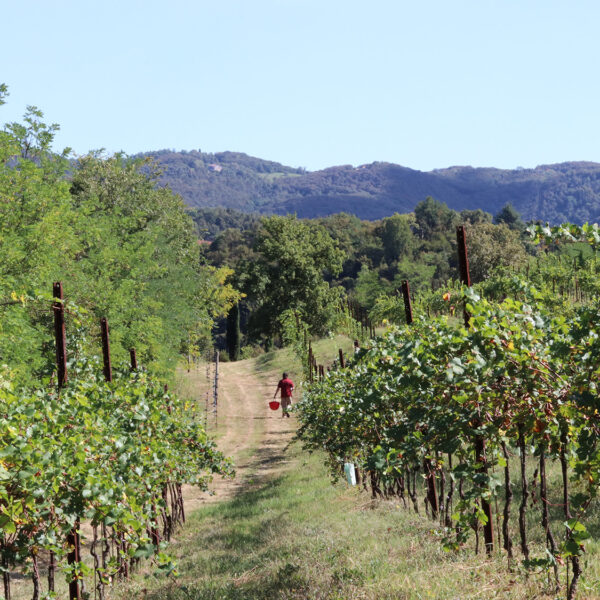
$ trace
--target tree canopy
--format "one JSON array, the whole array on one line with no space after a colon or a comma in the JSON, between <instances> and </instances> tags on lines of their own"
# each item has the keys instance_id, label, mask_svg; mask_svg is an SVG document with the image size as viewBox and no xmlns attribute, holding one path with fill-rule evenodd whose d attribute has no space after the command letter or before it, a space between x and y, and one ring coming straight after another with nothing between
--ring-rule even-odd
<instances>
[{"instance_id":1,"label":"tree canopy","mask_svg":"<svg viewBox=\"0 0 600 600\"><path fill-rule=\"evenodd\" d=\"M194 224L181 200L168 190L157 186L157 173L149 164L119 155L111 156L96 152L69 162L67 150L57 154L50 149L58 125L45 126L42 113L34 107L29 107L23 124L9 123L0 134L0 348L0 360L21 375L49 375L54 367L51 334L50 298L53 281L62 281L68 305L77 306L86 340L97 343L99 317L107 317L110 324L113 360L126 359L130 347L136 347L141 364L166 373L173 367L183 344L209 336L214 318L227 312L240 295L224 280L232 271L203 265Z\"/></svg>"},{"instance_id":2,"label":"tree canopy","mask_svg":"<svg viewBox=\"0 0 600 600\"><path fill-rule=\"evenodd\" d=\"M333 317L332 310L339 299L339 291L331 287L324 278L326 274L337 275L342 267L343 253L322 226L301 221L294 216L276 216L263 219L254 244L255 260L245 263L246 279L245 291L255 304L249 326L255 336L261 335L272 336L280 333L280 316L284 311L293 310L302 321L308 324L312 333L321 334L327 331Z\"/></svg>"}]
</instances>

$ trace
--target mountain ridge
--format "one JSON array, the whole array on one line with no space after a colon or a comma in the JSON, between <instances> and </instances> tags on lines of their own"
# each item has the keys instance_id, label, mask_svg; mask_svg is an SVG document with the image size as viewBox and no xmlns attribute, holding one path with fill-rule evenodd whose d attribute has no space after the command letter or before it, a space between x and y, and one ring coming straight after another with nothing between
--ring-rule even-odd
<instances>
[{"instance_id":1,"label":"mountain ridge","mask_svg":"<svg viewBox=\"0 0 600 600\"><path fill-rule=\"evenodd\" d=\"M356 166L348 165L334 166L316 171L290 167L237 152L204 153L196 150L184 151L161 150L136 155L155 159L162 171L160 182L179 194L192 207L222 207L264 214L294 213L303 218L313 218L341 212L353 213L360 218L374 220L399 212L411 212L417 203L431 196L456 210L474 210L480 208L494 215L509 202L527 220L540 220L554 223L600 221L600 162L578 161L540 165L534 168L501 169L493 167L452 166L424 172L388 162L377 162Z\"/></svg>"}]
</instances>

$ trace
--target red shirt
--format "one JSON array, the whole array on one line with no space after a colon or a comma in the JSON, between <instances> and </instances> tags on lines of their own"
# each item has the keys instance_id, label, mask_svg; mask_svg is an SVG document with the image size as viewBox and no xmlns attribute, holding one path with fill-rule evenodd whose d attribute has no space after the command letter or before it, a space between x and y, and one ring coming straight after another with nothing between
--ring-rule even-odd
<instances>
[{"instance_id":1,"label":"red shirt","mask_svg":"<svg viewBox=\"0 0 600 600\"><path fill-rule=\"evenodd\" d=\"M288 378L279 381L277 388L281 390L281 398L287 398L291 397L294 386L293 382Z\"/></svg>"}]
</instances>

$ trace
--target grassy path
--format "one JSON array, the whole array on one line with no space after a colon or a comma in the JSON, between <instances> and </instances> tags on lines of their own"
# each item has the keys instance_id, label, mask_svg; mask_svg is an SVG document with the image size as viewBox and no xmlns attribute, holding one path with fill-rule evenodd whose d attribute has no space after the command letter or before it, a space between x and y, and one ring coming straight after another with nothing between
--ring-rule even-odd
<instances>
[{"instance_id":1,"label":"grassy path","mask_svg":"<svg viewBox=\"0 0 600 600\"><path fill-rule=\"evenodd\" d=\"M235 497L252 486L258 485L288 463L283 451L293 438L295 426L290 419L281 419L281 411L275 412L269 409L268 400L272 398L280 373L268 372L263 375L257 375L253 359L233 363L221 363L217 425L215 430L213 420L209 418L209 430L218 439L218 447L228 456L233 457L236 467L236 477L232 480L217 479L210 488L215 494L210 496L193 488L184 489L186 505L190 511L205 505ZM205 374L196 372L189 375L201 389L206 387Z\"/></svg>"},{"instance_id":2,"label":"grassy path","mask_svg":"<svg viewBox=\"0 0 600 600\"><path fill-rule=\"evenodd\" d=\"M170 580L143 572L124 589L116 589L114 598L137 598L147 600L351 600L476 599L501 598L526 600L555 598L541 574L526 578L517 571L510 573L502 556L487 561L484 556L474 557L471 552L459 555L443 553L435 526L392 502L372 502L368 494L340 483L333 485L319 457L308 457L293 440L295 422L267 409L281 371L281 358L270 362L263 359L222 364L218 435L220 448L234 457L237 467L236 480L214 482L215 496L208 497L186 489L188 508L194 508L184 529L178 533L172 549L180 564L180 577ZM202 374L190 373L186 382L202 396ZM599 594L583 589L580 598L600 598Z\"/></svg>"}]
</instances>

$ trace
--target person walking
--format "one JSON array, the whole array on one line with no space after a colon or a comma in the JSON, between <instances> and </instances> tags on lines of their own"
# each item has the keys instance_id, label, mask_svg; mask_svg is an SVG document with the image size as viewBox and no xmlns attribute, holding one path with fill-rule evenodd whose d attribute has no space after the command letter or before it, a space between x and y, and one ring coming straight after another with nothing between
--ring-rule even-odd
<instances>
[{"instance_id":1,"label":"person walking","mask_svg":"<svg viewBox=\"0 0 600 600\"><path fill-rule=\"evenodd\" d=\"M292 394L294 389L294 385L291 379L288 378L288 374L284 372L282 379L278 383L277 388L274 395L274 399L276 397L279 390L281 395L282 419L284 417L290 418L289 409L292 403Z\"/></svg>"}]
</instances>

